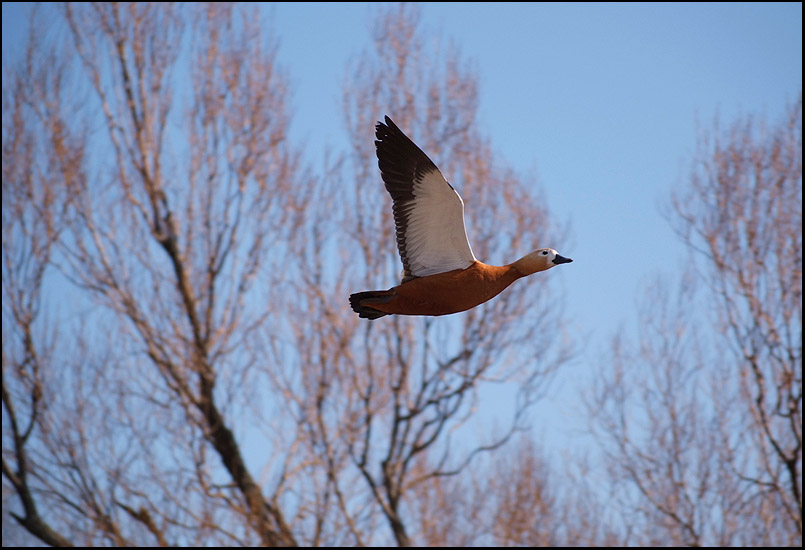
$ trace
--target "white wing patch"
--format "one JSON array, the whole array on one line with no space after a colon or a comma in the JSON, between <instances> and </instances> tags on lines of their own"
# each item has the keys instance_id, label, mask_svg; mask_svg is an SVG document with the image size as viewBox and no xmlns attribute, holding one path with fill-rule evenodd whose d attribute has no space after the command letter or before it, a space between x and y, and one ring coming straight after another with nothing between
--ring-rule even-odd
<instances>
[{"instance_id":1,"label":"white wing patch","mask_svg":"<svg viewBox=\"0 0 805 550\"><path fill-rule=\"evenodd\" d=\"M463 201L438 170L431 170L413 182L413 191L414 199L404 205L407 221L405 233L405 248L411 274L420 277L469 267L476 259L471 249L465 227Z\"/></svg>"}]
</instances>

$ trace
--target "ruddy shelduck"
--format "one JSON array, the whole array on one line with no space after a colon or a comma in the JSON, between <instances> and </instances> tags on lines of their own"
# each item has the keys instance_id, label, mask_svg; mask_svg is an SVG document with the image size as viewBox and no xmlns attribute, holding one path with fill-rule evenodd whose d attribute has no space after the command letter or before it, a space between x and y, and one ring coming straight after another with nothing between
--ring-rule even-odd
<instances>
[{"instance_id":1,"label":"ruddy shelduck","mask_svg":"<svg viewBox=\"0 0 805 550\"><path fill-rule=\"evenodd\" d=\"M495 267L478 261L471 249L465 227L463 201L429 157L386 116L385 123L377 122L375 142L379 168L386 188L392 197L398 249L403 265L402 284L389 289L360 292L350 295L350 306L361 318L376 319L389 314L439 316L468 310L493 298L518 279L571 261L550 248L539 249L508 265Z\"/></svg>"}]
</instances>

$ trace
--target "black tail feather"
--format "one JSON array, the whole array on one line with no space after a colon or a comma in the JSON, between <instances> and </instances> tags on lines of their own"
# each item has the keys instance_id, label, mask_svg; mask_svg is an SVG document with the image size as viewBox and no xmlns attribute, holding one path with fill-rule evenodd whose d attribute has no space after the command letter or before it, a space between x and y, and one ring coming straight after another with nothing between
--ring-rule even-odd
<instances>
[{"instance_id":1,"label":"black tail feather","mask_svg":"<svg viewBox=\"0 0 805 550\"><path fill-rule=\"evenodd\" d=\"M355 312L358 313L360 318L366 318L372 320L385 316L389 314L374 308L370 305L372 302L377 303L387 302L390 298L386 293L389 291L365 291L350 295L349 299L350 305ZM370 302L364 304L364 299Z\"/></svg>"}]
</instances>

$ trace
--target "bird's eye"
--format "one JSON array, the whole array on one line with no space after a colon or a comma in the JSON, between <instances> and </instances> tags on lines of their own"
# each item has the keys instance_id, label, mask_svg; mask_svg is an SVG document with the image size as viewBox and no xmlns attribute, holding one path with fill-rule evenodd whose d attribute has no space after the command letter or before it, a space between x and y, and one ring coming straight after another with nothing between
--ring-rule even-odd
<instances>
[{"instance_id":1,"label":"bird's eye","mask_svg":"<svg viewBox=\"0 0 805 550\"><path fill-rule=\"evenodd\" d=\"M543 251L542 254L544 255L548 255L548 252L547 251Z\"/></svg>"}]
</instances>

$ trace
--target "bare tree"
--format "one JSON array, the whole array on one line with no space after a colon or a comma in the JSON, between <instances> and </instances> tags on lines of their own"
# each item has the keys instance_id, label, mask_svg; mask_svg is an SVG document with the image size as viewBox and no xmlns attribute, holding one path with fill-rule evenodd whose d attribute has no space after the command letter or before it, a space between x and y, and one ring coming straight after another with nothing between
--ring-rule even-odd
<instances>
[{"instance_id":1,"label":"bare tree","mask_svg":"<svg viewBox=\"0 0 805 550\"><path fill-rule=\"evenodd\" d=\"M47 311L43 312L43 290L54 247L65 227L64 206L66 199L65 187L48 170L48 166L70 164L80 159L82 152L71 144L73 136L67 135L58 107L64 100L58 87L65 76L56 54L47 58L38 57L32 42L26 52L26 60L17 77L3 84L2 204L3 230L2 278L3 327L2 364L3 445L2 469L4 482L4 514L7 486L19 497L23 513L10 512L11 516L29 532L42 541L53 546L72 546L71 541L50 524L46 511L37 500L36 438L54 390L52 383L55 378L54 350L58 331L46 318ZM39 142L40 132L51 139L45 144Z\"/></svg>"},{"instance_id":2,"label":"bare tree","mask_svg":"<svg viewBox=\"0 0 805 550\"><path fill-rule=\"evenodd\" d=\"M546 278L515 285L493 302L455 317L439 319L386 319L372 325L360 322L348 307L347 295L369 284L394 285L399 273L389 201L379 177L373 146L374 121L388 112L423 145L465 197L474 251L483 259L503 263L559 236L559 230L528 183L496 159L475 125L476 79L456 51L426 46L415 9L404 6L379 13L372 46L347 75L344 108L350 150L325 162L322 178L311 177L288 140L288 86L255 10L218 4L66 4L50 19L63 22L62 34L32 33L26 59L3 79L3 498L15 521L40 541L54 545L367 545L392 542L402 545L438 540L422 512L429 487L474 484L473 458L500 447L526 423L526 413L569 351L555 294L546 292ZM495 381L513 403L507 411L490 410L482 394ZM464 520L468 534L448 533L443 540L477 542L471 522ZM503 498L510 516L531 501ZM487 411L505 428L495 431L479 417ZM529 520L517 520L521 540L528 540ZM471 501L464 501L455 513L478 514Z\"/></svg>"},{"instance_id":3,"label":"bare tree","mask_svg":"<svg viewBox=\"0 0 805 550\"><path fill-rule=\"evenodd\" d=\"M705 253L704 275L714 296L720 331L724 336L735 366L733 374L740 378L740 402L748 416L747 444L756 449L753 464L739 473L760 492L768 494L781 516L782 525L801 539L802 529L802 149L802 97L788 109L786 120L771 129L751 119L739 121L727 130L725 138L704 139L699 147L706 159L692 175L690 195L675 198L674 205L683 238L693 249Z\"/></svg>"},{"instance_id":4,"label":"bare tree","mask_svg":"<svg viewBox=\"0 0 805 550\"><path fill-rule=\"evenodd\" d=\"M695 270L686 273L678 291L669 290L668 284L655 284L644 302L636 345L623 333L613 342L613 371L602 376L591 403L598 432L603 438L610 473L618 489L626 525L640 544L731 545L801 545L801 410L802 406L801 345L802 217L801 100L788 110L786 121L771 129L751 119L739 121L724 133L716 126L715 137L703 137L688 187L673 197L675 226L692 251ZM711 317L713 325L701 322Z\"/></svg>"},{"instance_id":5,"label":"bare tree","mask_svg":"<svg viewBox=\"0 0 805 550\"><path fill-rule=\"evenodd\" d=\"M549 469L529 435L521 434L506 446L506 452L488 454L475 461L460 475L434 478L431 482L411 488L415 496L411 501L423 542L429 546L467 547L472 546L559 546L560 536L559 507L549 488L558 486L549 482ZM424 463L425 459L420 459L415 466L415 471L427 471L432 467Z\"/></svg>"},{"instance_id":6,"label":"bare tree","mask_svg":"<svg viewBox=\"0 0 805 550\"><path fill-rule=\"evenodd\" d=\"M333 522L346 526L351 535L346 544L388 544L377 523L385 522L394 541L400 546L431 541L425 516L417 512L421 490L460 473L477 454L499 448L524 423L529 405L538 399L548 377L569 355L557 302L544 291L545 279L511 288L493 302L452 318L388 318L370 326L343 309L347 295L362 288L392 286L399 281L401 265L396 251L391 202L380 180L373 142L375 122L388 114L417 141L464 196L472 247L480 258L503 261L538 244L547 246L559 232L544 202L536 198L524 181L494 157L476 128L477 79L455 50L428 43L417 9L405 5L382 10L376 18L371 48L354 63L346 79L343 103L351 151L328 168L325 189L306 213L318 219L296 234L293 247L303 252L289 282L288 303L311 313L303 319L292 319L289 352L298 358L288 364L286 393L296 398L299 423L306 426L307 443L326 464L318 505L333 502ZM485 440L472 434L482 424L477 414L483 382L515 382L510 410L494 411L505 428ZM468 540L457 532L449 540Z\"/></svg>"},{"instance_id":7,"label":"bare tree","mask_svg":"<svg viewBox=\"0 0 805 550\"><path fill-rule=\"evenodd\" d=\"M692 323L698 312L692 298L693 282L687 279L678 292L678 302L663 282L656 283L646 297L640 312L639 344L633 346L625 335L620 335L613 343L611 368L596 381L594 397L590 404L590 414L602 439L607 474L613 486L614 501L624 509L622 530L632 533L635 543L641 545L726 545L739 544L731 531L722 532L723 521L737 506L733 501L735 485L725 473L728 468L719 447L722 432L730 428L709 403L719 395L706 390L708 379L698 337L699 327Z\"/></svg>"},{"instance_id":8,"label":"bare tree","mask_svg":"<svg viewBox=\"0 0 805 550\"><path fill-rule=\"evenodd\" d=\"M551 463L530 433L520 433L499 452L485 454L472 462L460 475L438 477L412 488L411 506L422 542L428 546L468 547L473 546L494 547L621 546L628 542L616 528L610 526L609 507L591 480L590 471L577 452L570 453L563 464ZM417 472L429 470L424 458L419 458L414 468Z\"/></svg>"},{"instance_id":9,"label":"bare tree","mask_svg":"<svg viewBox=\"0 0 805 550\"><path fill-rule=\"evenodd\" d=\"M75 57L58 58L51 66L46 43L32 44L26 69L4 91L4 327L9 316L24 335L30 321L6 308L6 297L39 292L42 276L12 276L23 269L40 271L53 262L82 294L77 305L98 304L105 309L74 330L105 326L103 343L79 336L73 357L63 361L62 398L55 397L41 415L32 405L27 425L4 424L4 450L16 448L17 469L3 468L24 504L29 494L39 493L61 529L84 544L107 542L118 545L250 541L271 545L296 544L271 488L262 486L248 466L233 424L236 391L260 360L244 345L268 323L266 309L248 306L264 294L254 283L272 271L269 251L274 239L282 239L291 180L301 175L285 137L287 124L284 76L277 71L273 46L263 41L254 15L213 4L191 8L153 4L65 5L63 11ZM3 334L4 406L11 420L20 415L27 370L37 371L32 348L20 352ZM63 238L47 224L50 210L68 205ZM36 525L37 511L25 504L24 527L47 542ZM29 163L26 136L43 148L42 158ZM176 79L191 79L190 94L181 98L174 92ZM6 189L19 195L6 217ZM26 268L25 251L32 246L36 265ZM29 216L41 216L40 226L24 227ZM81 96L83 105L71 105L61 99ZM55 260L48 253L58 238L59 254ZM40 70L44 77L28 81L26 75ZM7 111L17 114L6 131Z\"/></svg>"},{"instance_id":10,"label":"bare tree","mask_svg":"<svg viewBox=\"0 0 805 550\"><path fill-rule=\"evenodd\" d=\"M501 547L525 546L532 547L543 546L543 547L559 545L560 525L556 497L551 493L559 488L559 484L549 484L547 462L541 458L533 440L522 438L511 454L496 456L497 462L487 475L488 486L476 497L483 502L483 495L489 495L494 507L493 512L487 515L489 524L488 528L494 540L494 546Z\"/></svg>"}]
</instances>

